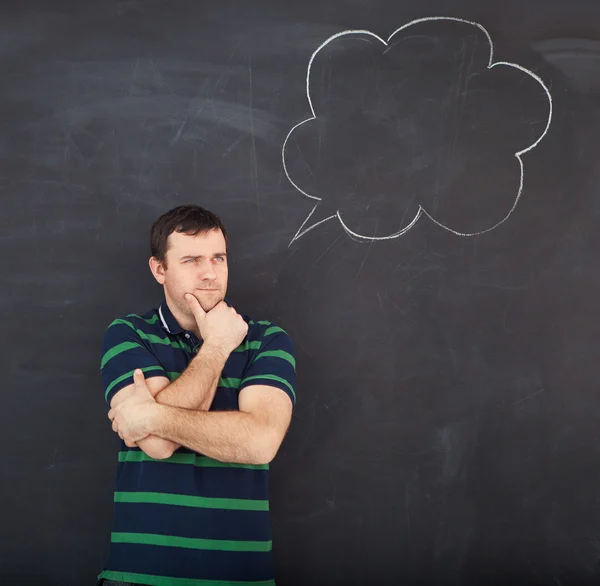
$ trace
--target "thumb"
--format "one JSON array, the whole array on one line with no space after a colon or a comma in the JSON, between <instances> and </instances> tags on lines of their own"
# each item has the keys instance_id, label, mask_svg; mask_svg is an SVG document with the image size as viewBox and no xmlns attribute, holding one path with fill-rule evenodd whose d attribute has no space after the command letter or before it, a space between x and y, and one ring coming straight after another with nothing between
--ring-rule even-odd
<instances>
[{"instance_id":1,"label":"thumb","mask_svg":"<svg viewBox=\"0 0 600 586\"><path fill-rule=\"evenodd\" d=\"M133 375L135 387L140 387L140 386L144 387L146 386L144 374L142 370L137 368L134 372L134 377Z\"/></svg>"},{"instance_id":2,"label":"thumb","mask_svg":"<svg viewBox=\"0 0 600 586\"><path fill-rule=\"evenodd\" d=\"M193 294L187 293L185 297L187 303L194 315L197 320L201 320L206 317L206 313L200 304L197 298Z\"/></svg>"}]
</instances>

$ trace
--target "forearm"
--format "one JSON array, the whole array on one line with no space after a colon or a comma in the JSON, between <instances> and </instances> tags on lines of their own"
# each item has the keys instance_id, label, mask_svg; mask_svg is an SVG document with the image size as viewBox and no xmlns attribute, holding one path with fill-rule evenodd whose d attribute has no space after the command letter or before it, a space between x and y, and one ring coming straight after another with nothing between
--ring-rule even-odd
<instances>
[{"instance_id":1,"label":"forearm","mask_svg":"<svg viewBox=\"0 0 600 586\"><path fill-rule=\"evenodd\" d=\"M250 464L266 464L274 457L271 431L267 425L253 414L237 411L203 412L160 405L156 405L152 418L151 427L152 434L173 442L220 461Z\"/></svg>"},{"instance_id":2,"label":"forearm","mask_svg":"<svg viewBox=\"0 0 600 586\"><path fill-rule=\"evenodd\" d=\"M203 344L198 353L192 360L180 377L156 395L155 400L160 404L188 409L208 411L212 403L228 355L215 347Z\"/></svg>"},{"instance_id":3,"label":"forearm","mask_svg":"<svg viewBox=\"0 0 600 586\"><path fill-rule=\"evenodd\" d=\"M217 349L205 344L200 349L198 353L178 379L163 389L155 396L155 400L162 405L205 411L209 410L213 400L227 356ZM170 457L182 444L154 435L150 435L136 443L147 455L155 459L165 459Z\"/></svg>"}]
</instances>

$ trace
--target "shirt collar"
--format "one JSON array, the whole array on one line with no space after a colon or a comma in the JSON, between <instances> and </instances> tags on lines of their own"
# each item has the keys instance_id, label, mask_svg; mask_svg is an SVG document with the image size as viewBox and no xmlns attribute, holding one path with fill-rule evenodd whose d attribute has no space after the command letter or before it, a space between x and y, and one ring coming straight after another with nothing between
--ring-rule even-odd
<instances>
[{"instance_id":1,"label":"shirt collar","mask_svg":"<svg viewBox=\"0 0 600 586\"><path fill-rule=\"evenodd\" d=\"M168 306L166 299L160 306L158 310L159 316L163 327L168 333L176 335L182 333L184 330L175 318Z\"/></svg>"},{"instance_id":2,"label":"shirt collar","mask_svg":"<svg viewBox=\"0 0 600 586\"><path fill-rule=\"evenodd\" d=\"M158 311L160 320L163 327L168 333L175 335L181 334L185 331L178 322L172 313L167 304L166 300L164 300L159 307ZM231 304L226 297L224 300L227 305L231 307Z\"/></svg>"}]
</instances>

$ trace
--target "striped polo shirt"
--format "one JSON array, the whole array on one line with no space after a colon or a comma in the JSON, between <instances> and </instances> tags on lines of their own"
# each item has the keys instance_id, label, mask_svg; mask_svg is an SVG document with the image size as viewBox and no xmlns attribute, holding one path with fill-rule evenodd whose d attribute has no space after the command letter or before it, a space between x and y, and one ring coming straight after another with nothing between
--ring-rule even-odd
<instances>
[{"instance_id":1,"label":"striped polo shirt","mask_svg":"<svg viewBox=\"0 0 600 586\"><path fill-rule=\"evenodd\" d=\"M249 465L225 463L181 447L168 459L155 461L138 448L128 448L121 439L114 497L114 512L110 552L100 578L158 586L177 586L274 585L274 574L268 496L268 465ZM134 369L141 368L147 377L162 376L174 381L185 369L197 352L202 342L192 332L183 330L164 301L160 306L143 315L131 314L113 321L106 330L102 346L101 375L107 403L122 388L132 383ZM229 355L210 410L238 410L238 394L244 387L257 384L275 387L286 393L295 405L295 361L292 341L284 330L269 321L254 321L243 315L248 325L248 334L240 346Z\"/></svg>"}]
</instances>

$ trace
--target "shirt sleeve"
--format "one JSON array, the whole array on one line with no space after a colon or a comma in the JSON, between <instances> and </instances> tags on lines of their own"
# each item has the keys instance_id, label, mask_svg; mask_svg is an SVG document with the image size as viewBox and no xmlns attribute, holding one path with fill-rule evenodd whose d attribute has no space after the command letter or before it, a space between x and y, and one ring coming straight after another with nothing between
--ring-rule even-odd
<instances>
[{"instance_id":1,"label":"shirt sleeve","mask_svg":"<svg viewBox=\"0 0 600 586\"><path fill-rule=\"evenodd\" d=\"M293 343L288 334L282 329L274 325L267 328L260 348L245 373L240 384L240 392L243 388L253 385L265 385L275 387L282 390L288 395L294 406L296 402L296 364Z\"/></svg>"},{"instance_id":2,"label":"shirt sleeve","mask_svg":"<svg viewBox=\"0 0 600 586\"><path fill-rule=\"evenodd\" d=\"M131 322L125 319L118 319L113 321L105 331L101 352L102 356L100 365L102 384L104 389L105 399L108 404L119 390L133 383L133 372L139 368L144 372L145 378L160 376L167 377L167 373L156 357L151 351L148 344L143 338L144 333L136 329Z\"/></svg>"}]
</instances>

